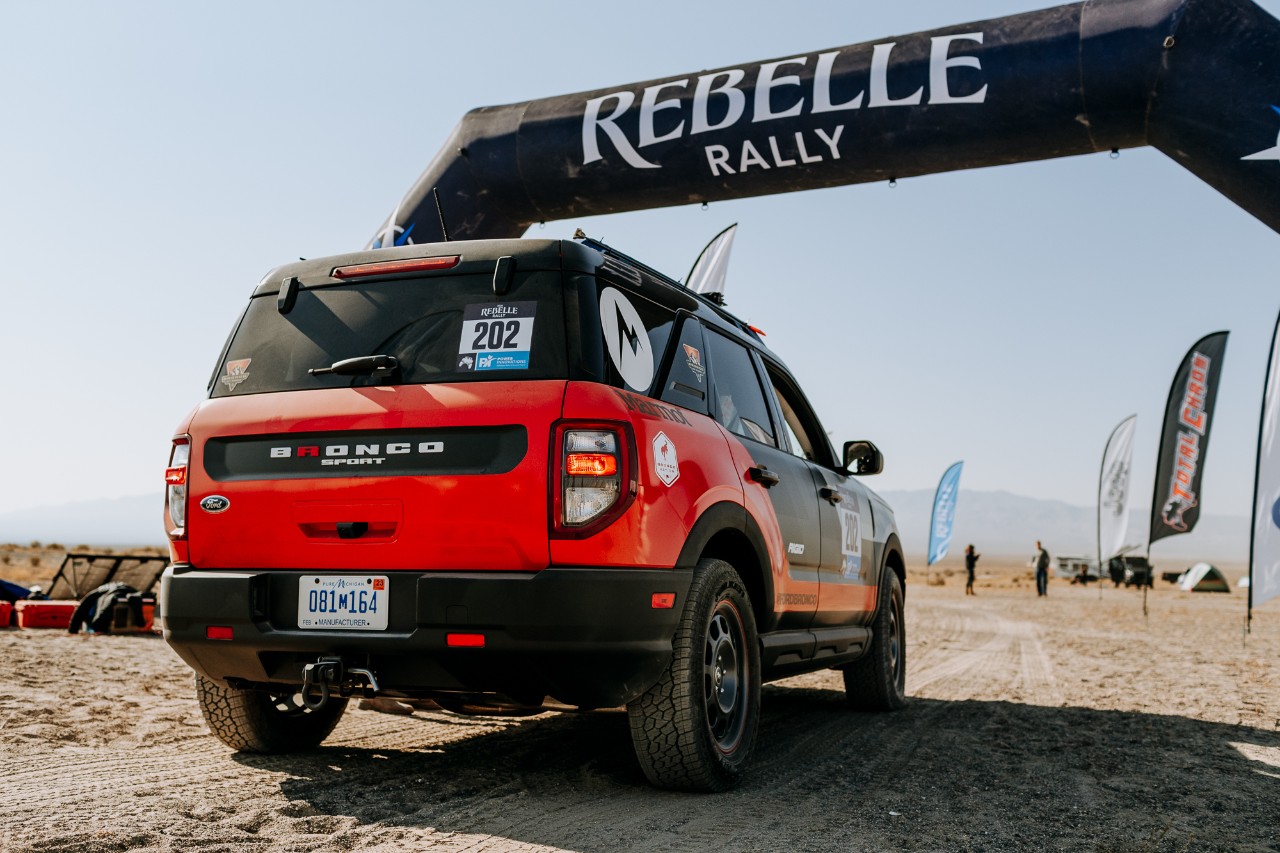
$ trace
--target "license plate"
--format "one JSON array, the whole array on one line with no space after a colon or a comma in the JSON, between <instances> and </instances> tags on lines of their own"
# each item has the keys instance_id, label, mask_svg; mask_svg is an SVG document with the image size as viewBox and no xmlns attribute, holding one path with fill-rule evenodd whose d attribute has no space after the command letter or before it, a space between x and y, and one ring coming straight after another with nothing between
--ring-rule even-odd
<instances>
[{"instance_id":1,"label":"license plate","mask_svg":"<svg viewBox=\"0 0 1280 853\"><path fill-rule=\"evenodd\" d=\"M327 630L385 630L388 626L388 578L384 576L344 575L307 575L299 577L298 613L298 627L304 629Z\"/></svg>"}]
</instances>

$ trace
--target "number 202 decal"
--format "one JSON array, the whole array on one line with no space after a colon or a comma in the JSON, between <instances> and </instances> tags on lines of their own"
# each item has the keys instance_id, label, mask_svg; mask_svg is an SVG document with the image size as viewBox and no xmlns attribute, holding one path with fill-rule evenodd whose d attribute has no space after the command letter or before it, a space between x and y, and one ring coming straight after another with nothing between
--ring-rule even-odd
<instances>
[{"instance_id":1,"label":"number 202 decal","mask_svg":"<svg viewBox=\"0 0 1280 853\"><path fill-rule=\"evenodd\" d=\"M472 349L477 351L484 350L513 349L518 346L517 337L521 329L521 322L516 320L487 322L481 321L475 324L474 331L476 336L472 344Z\"/></svg>"}]
</instances>

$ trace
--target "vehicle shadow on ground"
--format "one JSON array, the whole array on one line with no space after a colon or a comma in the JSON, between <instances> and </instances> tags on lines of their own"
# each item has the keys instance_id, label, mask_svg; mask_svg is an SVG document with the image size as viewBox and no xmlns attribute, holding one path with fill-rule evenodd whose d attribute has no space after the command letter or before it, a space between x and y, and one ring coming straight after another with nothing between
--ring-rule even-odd
<instances>
[{"instance_id":1,"label":"vehicle shadow on ground","mask_svg":"<svg viewBox=\"0 0 1280 853\"><path fill-rule=\"evenodd\" d=\"M290 774L279 786L284 795L311 813L355 818L357 837L400 826L496 837L591 853L619 850L698 849L850 850L850 845L902 849L995 850L1041 847L1110 851L1280 849L1280 732L1152 714L994 702L915 699L899 714L868 714L849 711L838 692L777 686L765 688L761 731L751 772L738 789L720 795L689 795L655 790L647 784L632 755L625 715L613 714L544 716L420 751L328 747L294 756L235 756L245 766Z\"/></svg>"}]
</instances>

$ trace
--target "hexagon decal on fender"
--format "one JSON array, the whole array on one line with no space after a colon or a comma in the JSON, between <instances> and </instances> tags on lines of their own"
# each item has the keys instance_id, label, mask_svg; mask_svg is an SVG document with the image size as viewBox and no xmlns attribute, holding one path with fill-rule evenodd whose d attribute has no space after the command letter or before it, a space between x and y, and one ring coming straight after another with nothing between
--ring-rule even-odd
<instances>
[{"instance_id":1,"label":"hexagon decal on fender","mask_svg":"<svg viewBox=\"0 0 1280 853\"><path fill-rule=\"evenodd\" d=\"M679 463L675 445L661 430L655 437L652 444L653 450L654 468L657 476L665 485L670 486L679 478Z\"/></svg>"}]
</instances>

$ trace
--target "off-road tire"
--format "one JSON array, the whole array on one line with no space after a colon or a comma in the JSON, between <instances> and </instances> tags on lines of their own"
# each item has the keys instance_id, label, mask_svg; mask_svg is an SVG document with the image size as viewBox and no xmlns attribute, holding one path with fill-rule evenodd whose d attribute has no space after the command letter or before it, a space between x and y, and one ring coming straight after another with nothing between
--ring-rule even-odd
<instances>
[{"instance_id":1,"label":"off-road tire","mask_svg":"<svg viewBox=\"0 0 1280 853\"><path fill-rule=\"evenodd\" d=\"M215 736L228 746L243 752L270 754L304 751L318 746L332 731L340 719L347 705L347 699L331 698L320 710L312 710L303 706L296 695L275 696L261 692L225 687L196 674L196 693L205 721Z\"/></svg>"},{"instance_id":2,"label":"off-road tire","mask_svg":"<svg viewBox=\"0 0 1280 853\"><path fill-rule=\"evenodd\" d=\"M705 559L698 563L674 638L672 662L657 683L627 707L634 749L646 777L656 786L675 790L713 792L729 789L741 778L752 750L759 725L761 676L759 640L748 594L734 567L721 560Z\"/></svg>"},{"instance_id":3,"label":"off-road tire","mask_svg":"<svg viewBox=\"0 0 1280 853\"><path fill-rule=\"evenodd\" d=\"M872 648L863 658L842 668L847 701L855 709L871 711L893 711L905 707L906 640L903 589L897 574L890 567L884 567L880 583L878 608L872 627Z\"/></svg>"}]
</instances>

